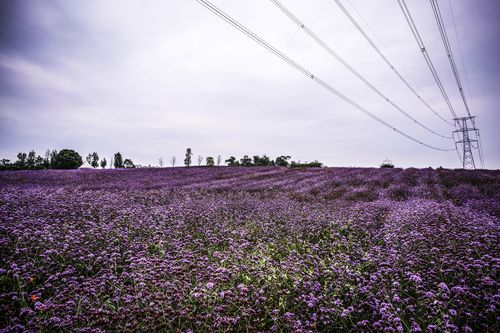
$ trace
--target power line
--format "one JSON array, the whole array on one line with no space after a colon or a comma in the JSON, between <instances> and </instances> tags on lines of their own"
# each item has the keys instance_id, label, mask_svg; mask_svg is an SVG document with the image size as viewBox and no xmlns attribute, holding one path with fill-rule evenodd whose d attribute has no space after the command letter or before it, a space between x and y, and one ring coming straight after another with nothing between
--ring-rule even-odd
<instances>
[{"instance_id":1,"label":"power line","mask_svg":"<svg viewBox=\"0 0 500 333\"><path fill-rule=\"evenodd\" d=\"M311 72L290 58L247 28L207 0L196 0L196 1L215 14L259 44L280 58L294 68L311 79L315 82L347 103L373 119L403 136L419 144L434 150L443 151L451 151L456 149L444 149L427 144L409 135L393 126L377 116L373 114L331 86L317 77Z\"/></svg>"},{"instance_id":2,"label":"power line","mask_svg":"<svg viewBox=\"0 0 500 333\"><path fill-rule=\"evenodd\" d=\"M467 113L468 117L471 118L475 131L473 132L477 135L477 140L469 140L472 142L476 142L480 160L482 167L484 167L484 160L482 152L482 144L480 138L479 130L475 128L475 122L473 117L471 117L470 110L468 105L463 87L453 53L446 30L444 22L440 9L438 2L435 0L430 0L433 11L436 21L448 58L453 73ZM458 35L451 5L450 2L450 9L452 14L456 37L458 42L463 68L464 66L464 74L465 72L465 65L463 60L463 56L459 42Z\"/></svg>"},{"instance_id":3,"label":"power line","mask_svg":"<svg viewBox=\"0 0 500 333\"><path fill-rule=\"evenodd\" d=\"M368 29L382 47L390 57L387 57L388 59L392 57L393 61L396 62L403 73L401 76L405 76L408 78L403 80L403 84L406 80L414 86L418 85L412 80L411 76L405 69L401 62L399 62L397 58L392 54L390 50L381 39L374 30L364 18L351 1L347 0L350 6L354 11L363 23ZM452 126L453 124L440 116L441 115L437 114L438 117ZM429 105L428 107L431 111L435 112ZM426 104L425 99L422 103ZM417 98L420 96L416 93ZM378 49L378 48L374 50L376 51Z\"/></svg>"},{"instance_id":4,"label":"power line","mask_svg":"<svg viewBox=\"0 0 500 333\"><path fill-rule=\"evenodd\" d=\"M430 106L410 84L402 75L383 53L366 33L364 30L339 0L335 0L336 3L341 10L344 14L358 30L386 64L418 99L432 112L438 117L445 122L451 126L454 124L444 118ZM358 12L358 14L364 22L364 20ZM365 22L370 30L371 29L366 22ZM375 33L373 34L378 38ZM355 10L357 12L355 8L353 7Z\"/></svg>"},{"instance_id":5,"label":"power line","mask_svg":"<svg viewBox=\"0 0 500 333\"><path fill-rule=\"evenodd\" d=\"M448 1L449 5L452 19L455 35L457 42L463 70L470 101L471 105L473 101L471 93L471 87L469 82L468 75L466 69L464 58L462 51L461 43L459 38L456 24L455 19L454 12L451 4L451 0ZM478 130L477 134L479 145L479 152L480 160L482 168L486 167L485 166L484 159L484 152L480 135L479 130Z\"/></svg>"},{"instance_id":6,"label":"power line","mask_svg":"<svg viewBox=\"0 0 500 333\"><path fill-rule=\"evenodd\" d=\"M484 153L482 145L482 143L480 135L479 130L477 132L477 136L479 144L479 155L482 168L486 167L485 166L484 161Z\"/></svg>"},{"instance_id":7,"label":"power line","mask_svg":"<svg viewBox=\"0 0 500 333\"><path fill-rule=\"evenodd\" d=\"M444 23L442 17L438 2L435 0L430 0L430 1L438 27L448 58L451 67L465 107L467 113L469 117L471 116L467 101L466 100L459 74L455 61L451 47L449 41Z\"/></svg>"},{"instance_id":8,"label":"power line","mask_svg":"<svg viewBox=\"0 0 500 333\"><path fill-rule=\"evenodd\" d=\"M471 103L472 105L472 98L469 80L465 65L464 57L463 56L462 49L459 36L458 37L458 33L455 20L454 12L451 4L451 0L449 0L449 5L453 24L456 38L460 55L461 61L466 83L466 85Z\"/></svg>"},{"instance_id":9,"label":"power line","mask_svg":"<svg viewBox=\"0 0 500 333\"><path fill-rule=\"evenodd\" d=\"M269 0L296 24L308 35L314 40L325 50L338 61L346 68L382 98L385 100L397 110L418 125L431 133L432 133L443 138L451 139L451 137L440 134L424 125L406 112L400 107L396 104L357 71L347 62L312 31L278 0Z\"/></svg>"},{"instance_id":10,"label":"power line","mask_svg":"<svg viewBox=\"0 0 500 333\"><path fill-rule=\"evenodd\" d=\"M427 52L424 44L416 26L412 17L404 0L397 0L400 7L406 20L415 39L429 68L434 79L439 88L441 93L447 104L449 109L453 116L453 118L457 118L455 111L448 97L440 79L430 57Z\"/></svg>"}]
</instances>

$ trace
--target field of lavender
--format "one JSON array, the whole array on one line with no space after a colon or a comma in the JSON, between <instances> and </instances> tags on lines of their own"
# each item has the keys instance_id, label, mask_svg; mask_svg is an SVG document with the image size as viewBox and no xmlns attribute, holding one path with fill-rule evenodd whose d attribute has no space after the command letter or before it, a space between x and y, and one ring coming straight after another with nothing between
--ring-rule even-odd
<instances>
[{"instance_id":1,"label":"field of lavender","mask_svg":"<svg viewBox=\"0 0 500 333\"><path fill-rule=\"evenodd\" d=\"M21 171L0 173L0 332L38 331L111 332L149 331L170 332L476 332L499 331L500 171L326 168L320 169L254 168L213 167L123 170Z\"/></svg>"}]
</instances>

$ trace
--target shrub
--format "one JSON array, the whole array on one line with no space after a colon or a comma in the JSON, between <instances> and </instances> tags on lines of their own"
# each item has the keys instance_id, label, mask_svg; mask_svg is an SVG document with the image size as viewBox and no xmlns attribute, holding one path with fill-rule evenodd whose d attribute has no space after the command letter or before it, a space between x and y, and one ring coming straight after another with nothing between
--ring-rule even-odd
<instances>
[{"instance_id":1,"label":"shrub","mask_svg":"<svg viewBox=\"0 0 500 333\"><path fill-rule=\"evenodd\" d=\"M290 165L290 168L308 168L313 167L320 168L324 165L323 164L315 160L314 162L309 162L303 163L292 161Z\"/></svg>"}]
</instances>

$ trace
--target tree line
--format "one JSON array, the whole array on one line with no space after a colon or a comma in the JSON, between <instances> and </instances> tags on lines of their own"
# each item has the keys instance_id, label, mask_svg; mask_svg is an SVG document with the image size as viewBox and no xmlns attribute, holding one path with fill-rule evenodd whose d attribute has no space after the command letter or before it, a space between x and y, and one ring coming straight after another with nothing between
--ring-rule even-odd
<instances>
[{"instance_id":1,"label":"tree line","mask_svg":"<svg viewBox=\"0 0 500 333\"><path fill-rule=\"evenodd\" d=\"M267 166L276 166L296 168L311 167L321 167L324 165L317 161L303 163L294 161L289 161L292 156L285 155L277 156L274 160L265 155L261 156L256 155L252 157L245 155L241 158L236 160L236 157L232 156L224 161L227 166L240 166L244 167ZM185 155L184 164L187 168L192 165L192 156L193 154L191 148L188 148ZM206 157L206 166L215 166L215 161L213 157ZM198 162L198 166L202 166L203 157L199 155L197 160ZM219 166L222 160L220 154L217 158L217 166Z\"/></svg>"},{"instance_id":2,"label":"tree line","mask_svg":"<svg viewBox=\"0 0 500 333\"><path fill-rule=\"evenodd\" d=\"M80 154L74 150L70 149L62 149L61 151L53 150L47 150L43 156L39 155L33 150L27 153L18 152L16 161L12 162L8 159L0 159L0 170L30 170L53 169L75 169L81 167L84 161ZM239 166L243 167L266 166L276 166L296 168L297 167L322 167L322 163L317 161L305 163L290 161L291 157L287 155L282 155L272 159L266 155L260 156L256 155L252 157L245 155L241 158L237 159L233 156L223 162L228 166ZM117 151L114 155L109 165L117 169L142 167L141 165L137 165L129 158L124 159L121 153ZM92 152L85 157L85 161L94 169L100 167L104 169L108 165L108 161L104 158L100 159L98 152ZM199 154L196 160L199 167L205 160L205 165L209 167L220 166L223 161L220 154L215 158L211 156L204 158ZM191 148L187 148L185 153L184 164L187 168L193 166L193 154ZM169 162L172 167L175 167L177 159L173 155ZM161 156L158 161L160 167L164 167L164 162Z\"/></svg>"},{"instance_id":3,"label":"tree line","mask_svg":"<svg viewBox=\"0 0 500 333\"><path fill-rule=\"evenodd\" d=\"M17 154L17 160L12 162L10 159L0 159L0 170L31 170L54 169L76 169L82 166L84 162L80 154L74 150L70 149L63 149L60 151L48 149L43 156L39 155L33 150L32 150L27 153L21 152ZM105 169L109 162L104 158L101 159L96 151L88 154L85 159L89 166L95 169L99 167ZM122 154L119 152L113 155L112 164L116 168L135 168L136 166L131 159L123 159Z\"/></svg>"},{"instance_id":4,"label":"tree line","mask_svg":"<svg viewBox=\"0 0 500 333\"><path fill-rule=\"evenodd\" d=\"M43 156L37 154L33 149L27 153L21 152L17 154L17 161L12 162L8 159L0 159L0 170L29 170L52 169L69 169L78 168L83 162L81 156L73 150L69 149L62 149L61 151L53 150L47 150Z\"/></svg>"}]
</instances>

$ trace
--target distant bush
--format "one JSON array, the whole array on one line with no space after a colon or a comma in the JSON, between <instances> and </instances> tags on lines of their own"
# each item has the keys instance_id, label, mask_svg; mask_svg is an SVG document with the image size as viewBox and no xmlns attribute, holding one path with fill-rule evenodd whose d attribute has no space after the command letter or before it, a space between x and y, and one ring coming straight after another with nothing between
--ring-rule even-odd
<instances>
[{"instance_id":1,"label":"distant bush","mask_svg":"<svg viewBox=\"0 0 500 333\"><path fill-rule=\"evenodd\" d=\"M320 168L324 165L323 164L315 160L314 162L302 163L297 162L293 161L290 164L290 168Z\"/></svg>"},{"instance_id":2,"label":"distant bush","mask_svg":"<svg viewBox=\"0 0 500 333\"><path fill-rule=\"evenodd\" d=\"M264 155L261 157L257 155L253 156L253 160L249 155L245 155L239 160L232 156L224 162L229 166L242 166L246 167L261 166L275 166L296 168L317 167L323 167L322 163L317 161L306 163L294 162L293 160L290 164L288 161L291 157L286 155L277 156L275 160L270 159L268 156Z\"/></svg>"}]
</instances>

